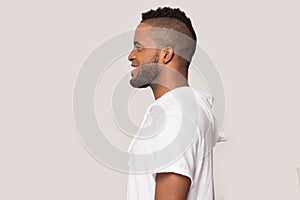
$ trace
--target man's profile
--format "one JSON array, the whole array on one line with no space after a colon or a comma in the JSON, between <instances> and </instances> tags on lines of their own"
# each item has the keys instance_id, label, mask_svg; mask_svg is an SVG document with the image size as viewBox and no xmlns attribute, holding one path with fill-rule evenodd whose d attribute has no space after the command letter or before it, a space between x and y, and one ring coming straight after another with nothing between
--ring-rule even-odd
<instances>
[{"instance_id":1,"label":"man's profile","mask_svg":"<svg viewBox=\"0 0 300 200\"><path fill-rule=\"evenodd\" d=\"M151 87L155 100L147 110L140 129L131 143L129 151L136 154L153 154L153 159L148 162L139 163L139 159L133 157L128 164L131 171L143 171L146 173L130 173L128 177L127 200L214 200L213 165L213 147L220 140L220 136L215 127L214 117L211 112L212 98L205 93L196 90L189 86L188 79L188 69L196 49L197 38L190 19L179 9L165 7L143 13L141 23L137 26L133 40L134 48L128 57L132 67L130 84L135 88L142 88ZM169 156L156 152L165 151ZM173 162L163 162L169 159Z\"/></svg>"}]
</instances>

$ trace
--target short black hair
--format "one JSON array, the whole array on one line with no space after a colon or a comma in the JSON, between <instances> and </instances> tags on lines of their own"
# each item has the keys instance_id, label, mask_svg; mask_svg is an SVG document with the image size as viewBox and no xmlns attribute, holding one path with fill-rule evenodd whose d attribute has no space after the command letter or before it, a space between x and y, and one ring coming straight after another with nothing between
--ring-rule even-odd
<instances>
[{"instance_id":1,"label":"short black hair","mask_svg":"<svg viewBox=\"0 0 300 200\"><path fill-rule=\"evenodd\" d=\"M152 9L146 12L142 13L142 18L141 22L145 22L147 20L159 18L170 18L177 19L185 24L190 32L191 35L194 40L197 41L197 37L191 22L190 18L187 17L185 13L178 8L162 7L164 8L159 7L155 10L152 10Z\"/></svg>"}]
</instances>

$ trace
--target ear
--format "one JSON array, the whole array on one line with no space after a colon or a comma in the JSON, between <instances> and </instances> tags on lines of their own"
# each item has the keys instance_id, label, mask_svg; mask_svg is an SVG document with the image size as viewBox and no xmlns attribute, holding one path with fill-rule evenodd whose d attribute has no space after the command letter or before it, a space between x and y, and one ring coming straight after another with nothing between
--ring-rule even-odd
<instances>
[{"instance_id":1,"label":"ear","mask_svg":"<svg viewBox=\"0 0 300 200\"><path fill-rule=\"evenodd\" d=\"M169 63L172 59L174 54L174 51L172 47L167 47L163 49L164 55L163 60L164 64L165 64Z\"/></svg>"}]
</instances>

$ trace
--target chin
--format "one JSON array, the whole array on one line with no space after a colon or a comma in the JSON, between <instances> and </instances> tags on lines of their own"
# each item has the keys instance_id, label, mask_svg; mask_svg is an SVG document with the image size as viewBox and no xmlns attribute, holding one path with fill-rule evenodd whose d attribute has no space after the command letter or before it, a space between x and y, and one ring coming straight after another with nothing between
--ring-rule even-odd
<instances>
[{"instance_id":1,"label":"chin","mask_svg":"<svg viewBox=\"0 0 300 200\"><path fill-rule=\"evenodd\" d=\"M141 83L135 80L136 79L131 79L130 81L130 85L135 88L147 88L147 87L151 85L147 83Z\"/></svg>"}]
</instances>

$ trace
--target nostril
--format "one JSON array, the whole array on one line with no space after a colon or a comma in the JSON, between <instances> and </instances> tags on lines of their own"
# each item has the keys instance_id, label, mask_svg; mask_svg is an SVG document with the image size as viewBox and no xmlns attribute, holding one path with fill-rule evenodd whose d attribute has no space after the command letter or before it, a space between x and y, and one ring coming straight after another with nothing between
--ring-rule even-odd
<instances>
[{"instance_id":1,"label":"nostril","mask_svg":"<svg viewBox=\"0 0 300 200\"><path fill-rule=\"evenodd\" d=\"M128 60L131 61L133 60L133 58L131 54L128 56Z\"/></svg>"},{"instance_id":2,"label":"nostril","mask_svg":"<svg viewBox=\"0 0 300 200\"><path fill-rule=\"evenodd\" d=\"M128 59L129 61L133 61L135 57L133 52L135 51L131 51L129 55L128 54Z\"/></svg>"}]
</instances>

